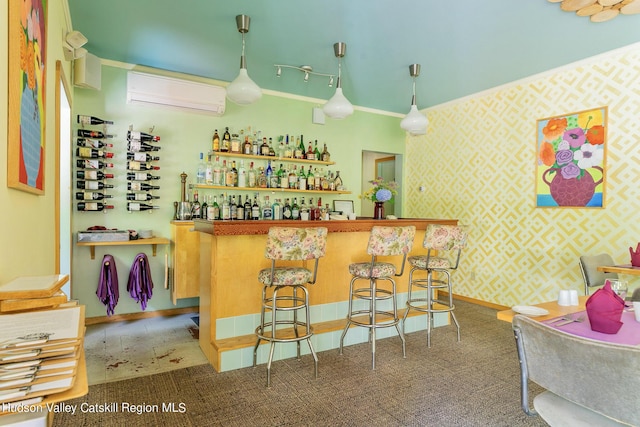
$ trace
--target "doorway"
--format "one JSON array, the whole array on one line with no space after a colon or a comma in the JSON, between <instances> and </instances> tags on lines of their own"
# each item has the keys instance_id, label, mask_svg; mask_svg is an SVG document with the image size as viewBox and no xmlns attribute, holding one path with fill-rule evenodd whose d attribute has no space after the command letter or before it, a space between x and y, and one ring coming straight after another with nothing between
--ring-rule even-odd
<instances>
[{"instance_id":1,"label":"doorway","mask_svg":"<svg viewBox=\"0 0 640 427\"><path fill-rule=\"evenodd\" d=\"M385 215L394 215L401 218L402 210L402 197L401 193L402 183L402 155L394 153L369 151L363 150L362 155L362 172L361 181L362 183L361 194L371 188L369 181L373 180L378 177L382 177L386 181L397 181L399 188L398 194L394 197L394 201L384 203L385 211ZM369 200L362 200L360 217L373 217L374 203Z\"/></svg>"}]
</instances>

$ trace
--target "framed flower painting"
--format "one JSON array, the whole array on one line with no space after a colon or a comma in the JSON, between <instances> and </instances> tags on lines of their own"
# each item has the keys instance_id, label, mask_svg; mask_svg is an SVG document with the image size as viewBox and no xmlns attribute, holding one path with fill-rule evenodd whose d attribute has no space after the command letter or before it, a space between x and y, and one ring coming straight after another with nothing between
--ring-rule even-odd
<instances>
[{"instance_id":1,"label":"framed flower painting","mask_svg":"<svg viewBox=\"0 0 640 427\"><path fill-rule=\"evenodd\" d=\"M606 151L607 107L601 107L569 114L537 120L536 207L603 208L605 199L605 167Z\"/></svg>"}]
</instances>

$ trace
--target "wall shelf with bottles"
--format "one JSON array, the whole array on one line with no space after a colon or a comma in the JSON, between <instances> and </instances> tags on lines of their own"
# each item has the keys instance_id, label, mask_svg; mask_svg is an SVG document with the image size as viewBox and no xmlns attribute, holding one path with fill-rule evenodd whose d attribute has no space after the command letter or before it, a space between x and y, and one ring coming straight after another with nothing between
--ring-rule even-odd
<instances>
[{"instance_id":1,"label":"wall shelf with bottles","mask_svg":"<svg viewBox=\"0 0 640 427\"><path fill-rule=\"evenodd\" d=\"M351 194L351 191L334 190L304 190L292 188L293 189L285 188L274 188L252 187L240 187L222 186L202 184L189 184L190 189L198 188L201 189L219 189L227 191L246 191L275 192L273 193L282 192L296 193L323 194L327 195L338 194Z\"/></svg>"},{"instance_id":2,"label":"wall shelf with bottles","mask_svg":"<svg viewBox=\"0 0 640 427\"><path fill-rule=\"evenodd\" d=\"M252 155L242 154L244 153L228 152L211 151L208 153L212 156L229 157L264 160L270 160L279 162L283 163L285 162L292 163L305 164L330 165L334 165L336 162L330 161L326 162L321 160L312 160L293 158L288 158L276 156Z\"/></svg>"}]
</instances>

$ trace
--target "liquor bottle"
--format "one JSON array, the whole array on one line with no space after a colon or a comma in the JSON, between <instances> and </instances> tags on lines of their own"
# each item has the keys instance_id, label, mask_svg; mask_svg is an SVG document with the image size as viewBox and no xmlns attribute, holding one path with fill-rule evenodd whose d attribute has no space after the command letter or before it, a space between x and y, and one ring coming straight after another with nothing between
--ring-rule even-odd
<instances>
[{"instance_id":1,"label":"liquor bottle","mask_svg":"<svg viewBox=\"0 0 640 427\"><path fill-rule=\"evenodd\" d=\"M155 146L146 142L134 140L135 141L129 141L127 145L127 150L130 152L145 152L158 151L162 148L159 146Z\"/></svg>"},{"instance_id":2,"label":"liquor bottle","mask_svg":"<svg viewBox=\"0 0 640 427\"><path fill-rule=\"evenodd\" d=\"M127 169L136 171L143 170L159 170L160 168L159 166L155 166L149 163L145 162L131 161L127 161Z\"/></svg>"},{"instance_id":3,"label":"liquor bottle","mask_svg":"<svg viewBox=\"0 0 640 427\"><path fill-rule=\"evenodd\" d=\"M280 188L288 188L288 174L283 167L283 166L282 162L279 169L276 174L278 179L278 185L276 185Z\"/></svg>"},{"instance_id":4,"label":"liquor bottle","mask_svg":"<svg viewBox=\"0 0 640 427\"><path fill-rule=\"evenodd\" d=\"M100 190L110 188L114 188L114 186L109 184L104 184L103 182L99 181L77 181L76 185L78 189L95 190Z\"/></svg>"},{"instance_id":5,"label":"liquor bottle","mask_svg":"<svg viewBox=\"0 0 640 427\"><path fill-rule=\"evenodd\" d=\"M265 136L262 141L262 145L260 147L260 155L264 156L268 156L269 154L269 146L267 142L267 138Z\"/></svg>"},{"instance_id":6,"label":"liquor bottle","mask_svg":"<svg viewBox=\"0 0 640 427\"><path fill-rule=\"evenodd\" d=\"M249 195L245 195L244 212L244 220L251 220L252 212L252 205L249 199Z\"/></svg>"},{"instance_id":7,"label":"liquor bottle","mask_svg":"<svg viewBox=\"0 0 640 427\"><path fill-rule=\"evenodd\" d=\"M132 191L146 191L159 190L160 188L159 186L155 186L144 182L135 181L131 182L131 181L127 183L127 190Z\"/></svg>"},{"instance_id":8,"label":"liquor bottle","mask_svg":"<svg viewBox=\"0 0 640 427\"><path fill-rule=\"evenodd\" d=\"M306 159L309 160L314 160L316 159L314 150L313 150L311 142L309 142L308 148L306 152Z\"/></svg>"},{"instance_id":9,"label":"liquor bottle","mask_svg":"<svg viewBox=\"0 0 640 427\"><path fill-rule=\"evenodd\" d=\"M324 147L323 151L321 155L321 160L324 162L330 162L330 153L328 152L326 143L324 143Z\"/></svg>"},{"instance_id":10,"label":"liquor bottle","mask_svg":"<svg viewBox=\"0 0 640 427\"><path fill-rule=\"evenodd\" d=\"M159 206L158 206L136 202L128 202L127 205L127 209L130 211L141 211L148 210L159 209Z\"/></svg>"},{"instance_id":11,"label":"liquor bottle","mask_svg":"<svg viewBox=\"0 0 640 427\"><path fill-rule=\"evenodd\" d=\"M211 155L210 153L207 157L207 161L205 165L204 166L205 171L204 172L204 180L203 182L208 185L212 185L213 183L214 166L212 162L211 161Z\"/></svg>"},{"instance_id":12,"label":"liquor bottle","mask_svg":"<svg viewBox=\"0 0 640 427\"><path fill-rule=\"evenodd\" d=\"M244 160L240 160L240 167L239 165L237 176L238 176L237 185L239 187L246 188L247 186L247 173L246 169L244 165Z\"/></svg>"},{"instance_id":13,"label":"liquor bottle","mask_svg":"<svg viewBox=\"0 0 640 427\"><path fill-rule=\"evenodd\" d=\"M300 210L299 206L297 202L297 198L293 198L293 203L291 207L291 219L295 220L299 220L300 218Z\"/></svg>"},{"instance_id":14,"label":"liquor bottle","mask_svg":"<svg viewBox=\"0 0 640 427\"><path fill-rule=\"evenodd\" d=\"M312 171L311 167L309 167L309 171L307 175L307 190L314 190L315 182L315 177Z\"/></svg>"},{"instance_id":15,"label":"liquor bottle","mask_svg":"<svg viewBox=\"0 0 640 427\"><path fill-rule=\"evenodd\" d=\"M257 176L256 172L254 168L254 163L250 161L250 167L248 173L248 188L252 188L256 187L257 183Z\"/></svg>"},{"instance_id":16,"label":"liquor bottle","mask_svg":"<svg viewBox=\"0 0 640 427\"><path fill-rule=\"evenodd\" d=\"M80 211L101 211L107 209L112 209L115 207L112 205L106 205L102 203L98 202L81 202L77 203L77 210Z\"/></svg>"},{"instance_id":17,"label":"liquor bottle","mask_svg":"<svg viewBox=\"0 0 640 427\"><path fill-rule=\"evenodd\" d=\"M293 152L291 147L289 143L289 136L288 133L285 137L285 144L284 153L283 157L288 158L292 158Z\"/></svg>"},{"instance_id":18,"label":"liquor bottle","mask_svg":"<svg viewBox=\"0 0 640 427\"><path fill-rule=\"evenodd\" d=\"M109 143L106 143L100 140L87 138L77 138L77 146L80 147L85 147L98 149L103 148L112 148L113 144Z\"/></svg>"},{"instance_id":19,"label":"liquor bottle","mask_svg":"<svg viewBox=\"0 0 640 427\"><path fill-rule=\"evenodd\" d=\"M126 176L126 179L132 181L143 181L156 180L160 179L160 176L154 176L148 173L142 172L128 172Z\"/></svg>"},{"instance_id":20,"label":"liquor bottle","mask_svg":"<svg viewBox=\"0 0 640 427\"><path fill-rule=\"evenodd\" d=\"M257 202L257 196L254 196L254 198L251 211L251 219L254 220L259 220L260 218L260 208Z\"/></svg>"},{"instance_id":21,"label":"liquor bottle","mask_svg":"<svg viewBox=\"0 0 640 427\"><path fill-rule=\"evenodd\" d=\"M192 209L192 218L195 219L200 219L201 217L201 205L198 199L198 194L197 190L196 190L193 195Z\"/></svg>"},{"instance_id":22,"label":"liquor bottle","mask_svg":"<svg viewBox=\"0 0 640 427\"><path fill-rule=\"evenodd\" d=\"M280 199L275 199L275 200L272 206L272 214L273 220L282 220L283 218L282 206L280 202Z\"/></svg>"},{"instance_id":23,"label":"liquor bottle","mask_svg":"<svg viewBox=\"0 0 640 427\"><path fill-rule=\"evenodd\" d=\"M86 158L113 158L113 152L106 152L102 150L84 147L78 147L76 150L76 156Z\"/></svg>"},{"instance_id":24,"label":"liquor bottle","mask_svg":"<svg viewBox=\"0 0 640 427\"><path fill-rule=\"evenodd\" d=\"M159 157L150 155L150 154L143 152L128 152L127 155L127 160L132 160L140 162L144 162L159 161L160 159ZM200 153L201 155L201 161L202 159L202 153Z\"/></svg>"},{"instance_id":25,"label":"liquor bottle","mask_svg":"<svg viewBox=\"0 0 640 427\"><path fill-rule=\"evenodd\" d=\"M231 215L230 204L228 200L223 195L222 198L223 201L221 211L221 219L224 220L229 220L231 219Z\"/></svg>"},{"instance_id":26,"label":"liquor bottle","mask_svg":"<svg viewBox=\"0 0 640 427\"><path fill-rule=\"evenodd\" d=\"M314 190L320 190L322 189L321 185L322 177L317 168L315 168L314 177Z\"/></svg>"},{"instance_id":27,"label":"liquor bottle","mask_svg":"<svg viewBox=\"0 0 640 427\"><path fill-rule=\"evenodd\" d=\"M298 154L297 158L300 159L305 159L306 154L306 150L303 138L303 135L300 135L300 142L297 150L296 150Z\"/></svg>"},{"instance_id":28,"label":"liquor bottle","mask_svg":"<svg viewBox=\"0 0 640 427\"><path fill-rule=\"evenodd\" d=\"M267 183L267 188L271 188L273 174L273 170L271 164L271 160L268 160L268 165L265 172Z\"/></svg>"},{"instance_id":29,"label":"liquor bottle","mask_svg":"<svg viewBox=\"0 0 640 427\"><path fill-rule=\"evenodd\" d=\"M304 145L302 145L302 150L301 147L301 140L299 136L296 141L296 143L294 147L294 152L293 157L297 159L303 159L304 153L305 152Z\"/></svg>"},{"instance_id":30,"label":"liquor bottle","mask_svg":"<svg viewBox=\"0 0 640 427\"><path fill-rule=\"evenodd\" d=\"M229 128L227 127L226 127L222 140L220 144L220 151L223 152L229 152L230 150L231 140L231 136L229 132Z\"/></svg>"},{"instance_id":31,"label":"liquor bottle","mask_svg":"<svg viewBox=\"0 0 640 427\"><path fill-rule=\"evenodd\" d=\"M278 138L279 140L279 144L278 149L276 155L280 158L284 157L285 147L284 142L284 138L281 134Z\"/></svg>"},{"instance_id":32,"label":"liquor bottle","mask_svg":"<svg viewBox=\"0 0 640 427\"><path fill-rule=\"evenodd\" d=\"M97 138L95 139L113 138L114 136L115 135L105 134L103 132L85 129L78 129L77 132L77 136L85 138Z\"/></svg>"},{"instance_id":33,"label":"liquor bottle","mask_svg":"<svg viewBox=\"0 0 640 427\"><path fill-rule=\"evenodd\" d=\"M238 197L238 201L236 207L236 219L239 220L244 220L245 215L244 210L244 205L242 202L242 197L240 194Z\"/></svg>"},{"instance_id":34,"label":"liquor bottle","mask_svg":"<svg viewBox=\"0 0 640 427\"><path fill-rule=\"evenodd\" d=\"M250 138L249 135L245 135L245 139L243 147L243 154L247 155L251 155L252 153L252 144L249 138Z\"/></svg>"},{"instance_id":35,"label":"liquor bottle","mask_svg":"<svg viewBox=\"0 0 640 427\"><path fill-rule=\"evenodd\" d=\"M230 151L233 153L240 154L242 151L241 145L242 145L240 137L237 133L232 135L231 143L231 147Z\"/></svg>"},{"instance_id":36,"label":"liquor bottle","mask_svg":"<svg viewBox=\"0 0 640 427\"><path fill-rule=\"evenodd\" d=\"M220 139L217 128L215 130L212 139L212 151L216 152L220 151Z\"/></svg>"},{"instance_id":37,"label":"liquor bottle","mask_svg":"<svg viewBox=\"0 0 640 427\"><path fill-rule=\"evenodd\" d=\"M298 189L302 190L306 190L307 188L307 176L304 171L304 166L302 165L300 169L300 171L298 175Z\"/></svg>"},{"instance_id":38,"label":"liquor bottle","mask_svg":"<svg viewBox=\"0 0 640 427\"><path fill-rule=\"evenodd\" d=\"M283 219L288 220L289 220L292 218L292 214L291 207L289 202L289 198L285 198L285 203L283 209Z\"/></svg>"},{"instance_id":39,"label":"liquor bottle","mask_svg":"<svg viewBox=\"0 0 640 427\"><path fill-rule=\"evenodd\" d=\"M300 219L306 218L308 221L309 217L309 209L305 201L304 197L301 197L301 202L299 207L299 211Z\"/></svg>"},{"instance_id":40,"label":"liquor bottle","mask_svg":"<svg viewBox=\"0 0 640 427\"><path fill-rule=\"evenodd\" d=\"M259 155L260 151L260 146L259 141L256 135L254 133L254 139L253 137L251 153L253 155Z\"/></svg>"},{"instance_id":41,"label":"liquor bottle","mask_svg":"<svg viewBox=\"0 0 640 427\"><path fill-rule=\"evenodd\" d=\"M110 178L114 178L114 174L105 174L104 172L97 170L76 170L76 177L80 179L93 180L100 180Z\"/></svg>"},{"instance_id":42,"label":"liquor bottle","mask_svg":"<svg viewBox=\"0 0 640 427\"><path fill-rule=\"evenodd\" d=\"M201 205L200 212L201 210L201 218L205 220L208 220L208 208L207 197L205 194L203 197L203 201Z\"/></svg>"},{"instance_id":43,"label":"liquor bottle","mask_svg":"<svg viewBox=\"0 0 640 427\"><path fill-rule=\"evenodd\" d=\"M338 171L336 171L336 175L334 179L334 188L336 191L340 191L344 190L344 187L342 179L340 176L340 172Z\"/></svg>"},{"instance_id":44,"label":"liquor bottle","mask_svg":"<svg viewBox=\"0 0 640 427\"><path fill-rule=\"evenodd\" d=\"M103 124L106 125L110 125L114 124L113 121L109 121L98 118L93 116L85 115L77 115L77 123L84 125L99 125Z\"/></svg>"},{"instance_id":45,"label":"liquor bottle","mask_svg":"<svg viewBox=\"0 0 640 427\"><path fill-rule=\"evenodd\" d=\"M209 206L208 219L211 220L216 220L220 219L220 209L219 205L217 201L217 196L213 196L213 201L212 205L210 202Z\"/></svg>"},{"instance_id":46,"label":"liquor bottle","mask_svg":"<svg viewBox=\"0 0 640 427\"><path fill-rule=\"evenodd\" d=\"M298 177L297 172L297 165L294 165L294 168L289 170L288 183L288 187L289 189L293 189L297 188L297 181Z\"/></svg>"},{"instance_id":47,"label":"liquor bottle","mask_svg":"<svg viewBox=\"0 0 640 427\"><path fill-rule=\"evenodd\" d=\"M321 186L323 191L328 191L329 189L329 181L328 172L326 173L325 174L324 171L321 174Z\"/></svg>"},{"instance_id":48,"label":"liquor bottle","mask_svg":"<svg viewBox=\"0 0 640 427\"><path fill-rule=\"evenodd\" d=\"M315 160L319 160L318 161L322 160L322 155L318 147L318 143L316 139L314 142L314 152Z\"/></svg>"},{"instance_id":49,"label":"liquor bottle","mask_svg":"<svg viewBox=\"0 0 640 427\"><path fill-rule=\"evenodd\" d=\"M335 191L336 189L335 185L334 176L333 172L331 172L327 175L329 176L327 181L328 181L329 190L331 191Z\"/></svg>"},{"instance_id":50,"label":"liquor bottle","mask_svg":"<svg viewBox=\"0 0 640 427\"><path fill-rule=\"evenodd\" d=\"M158 199L161 197L157 196L154 196L150 194L146 193L128 193L126 194L126 198L127 200L140 201L149 201L154 199Z\"/></svg>"},{"instance_id":51,"label":"liquor bottle","mask_svg":"<svg viewBox=\"0 0 640 427\"><path fill-rule=\"evenodd\" d=\"M231 220L236 220L238 219L237 214L237 208L236 197L234 194L233 196L229 196L231 200L230 203L230 214Z\"/></svg>"},{"instance_id":52,"label":"liquor bottle","mask_svg":"<svg viewBox=\"0 0 640 427\"><path fill-rule=\"evenodd\" d=\"M232 164L230 168L228 168L226 176L226 186L231 187L236 187L237 185L237 171L235 163L235 161L232 161Z\"/></svg>"},{"instance_id":53,"label":"liquor bottle","mask_svg":"<svg viewBox=\"0 0 640 427\"><path fill-rule=\"evenodd\" d=\"M314 208L316 220L320 220L323 219L322 216L321 207L322 209L322 200L323 199L319 198L317 204Z\"/></svg>"},{"instance_id":54,"label":"liquor bottle","mask_svg":"<svg viewBox=\"0 0 640 427\"><path fill-rule=\"evenodd\" d=\"M78 200L101 200L107 198L112 198L113 196L98 192L76 192L74 197Z\"/></svg>"},{"instance_id":55,"label":"liquor bottle","mask_svg":"<svg viewBox=\"0 0 640 427\"><path fill-rule=\"evenodd\" d=\"M257 177L257 187L262 188L267 188L267 180L265 172L264 167L260 167L259 169L259 173Z\"/></svg>"},{"instance_id":56,"label":"liquor bottle","mask_svg":"<svg viewBox=\"0 0 640 427\"><path fill-rule=\"evenodd\" d=\"M218 184L221 186L226 186L227 182L227 178L228 168L226 162L226 160L223 160L221 171L220 183Z\"/></svg>"},{"instance_id":57,"label":"liquor bottle","mask_svg":"<svg viewBox=\"0 0 640 427\"><path fill-rule=\"evenodd\" d=\"M268 149L268 156L275 157L276 155L275 149L274 149L273 145L272 138L269 138Z\"/></svg>"},{"instance_id":58,"label":"liquor bottle","mask_svg":"<svg viewBox=\"0 0 640 427\"><path fill-rule=\"evenodd\" d=\"M160 140L160 136L154 135L148 133L137 131L127 131L127 140L130 141L153 142L161 141Z\"/></svg>"},{"instance_id":59,"label":"liquor bottle","mask_svg":"<svg viewBox=\"0 0 640 427\"><path fill-rule=\"evenodd\" d=\"M309 220L317 220L316 207L313 202L313 198L311 198L310 197L308 206L309 214Z\"/></svg>"},{"instance_id":60,"label":"liquor bottle","mask_svg":"<svg viewBox=\"0 0 640 427\"><path fill-rule=\"evenodd\" d=\"M219 156L215 156L215 161L213 165L213 172L211 184L213 185L220 186L222 185L222 168L220 163Z\"/></svg>"},{"instance_id":61,"label":"liquor bottle","mask_svg":"<svg viewBox=\"0 0 640 427\"><path fill-rule=\"evenodd\" d=\"M262 219L265 220L272 220L273 218L272 212L272 208L271 204L269 200L269 196L265 196L265 199L261 210L262 214Z\"/></svg>"}]
</instances>

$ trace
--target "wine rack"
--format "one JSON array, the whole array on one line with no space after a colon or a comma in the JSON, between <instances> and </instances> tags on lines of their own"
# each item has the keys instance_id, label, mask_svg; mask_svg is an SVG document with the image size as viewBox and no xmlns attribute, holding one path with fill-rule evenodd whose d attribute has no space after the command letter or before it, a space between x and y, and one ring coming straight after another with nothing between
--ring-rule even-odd
<instances>
[{"instance_id":1,"label":"wine rack","mask_svg":"<svg viewBox=\"0 0 640 427\"><path fill-rule=\"evenodd\" d=\"M83 212L101 212L105 213L114 206L106 202L113 196L107 193L114 186L106 181L115 177L111 171L114 165L109 161L113 156L113 152L109 150L113 147L112 143L106 142L113 136L108 133L107 126L114 122L87 115L77 115L77 122L80 126L77 130L75 153L76 159L76 189L75 193L76 209Z\"/></svg>"},{"instance_id":2,"label":"wine rack","mask_svg":"<svg viewBox=\"0 0 640 427\"><path fill-rule=\"evenodd\" d=\"M152 173L160 169L160 167L156 165L160 158L157 154L161 147L155 144L160 140L160 136L153 135L154 128L149 129L149 132L134 131L131 125L127 134L126 176L127 182L126 203L126 208L128 212L132 212L147 211L152 212L160 207L152 203L160 197L153 194L153 190L159 190L160 186L153 183L161 177Z\"/></svg>"}]
</instances>

